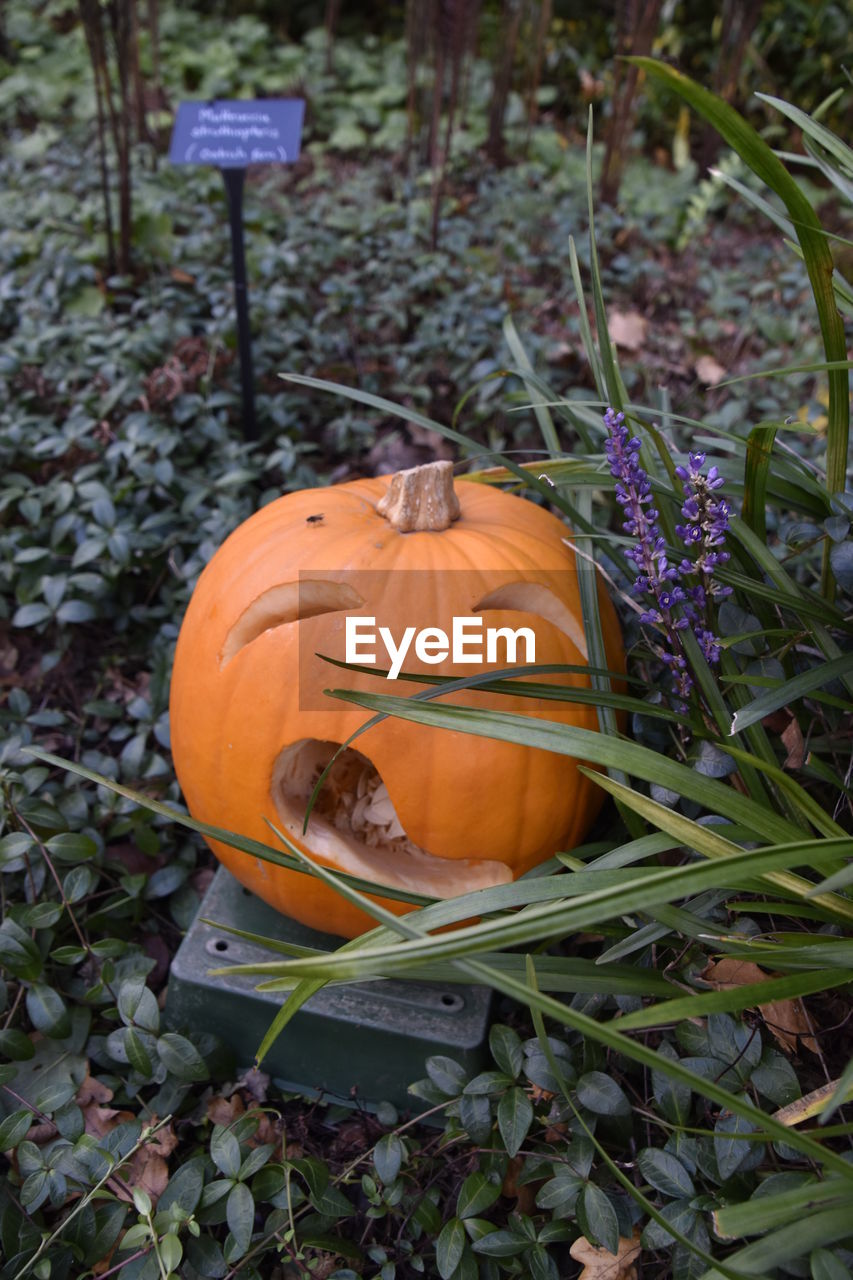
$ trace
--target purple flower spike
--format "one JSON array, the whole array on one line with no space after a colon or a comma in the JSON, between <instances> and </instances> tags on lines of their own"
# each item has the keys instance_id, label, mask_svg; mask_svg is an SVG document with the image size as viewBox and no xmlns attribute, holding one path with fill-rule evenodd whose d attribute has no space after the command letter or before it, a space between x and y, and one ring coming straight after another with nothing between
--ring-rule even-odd
<instances>
[{"instance_id":1,"label":"purple flower spike","mask_svg":"<svg viewBox=\"0 0 853 1280\"><path fill-rule=\"evenodd\" d=\"M672 672L678 699L684 702L693 686L681 637L686 628L693 631L705 660L710 664L718 663L722 646L710 626L709 610L713 603L731 594L731 589L713 581L714 569L730 560L724 546L731 510L725 499L714 496L725 482L715 465L704 474L705 452L688 452L688 464L676 466L675 473L683 485L682 523L675 530L695 559L683 558L677 567L668 563L665 541L660 532L649 479L639 462L640 440L630 434L622 413L608 409L603 418L609 434L604 445L619 505L624 509L623 530L637 541L624 553L636 571L632 595L651 597L652 606L640 615L639 622L655 630L657 656ZM699 577L693 585L681 586L681 578Z\"/></svg>"},{"instance_id":2,"label":"purple flower spike","mask_svg":"<svg viewBox=\"0 0 853 1280\"><path fill-rule=\"evenodd\" d=\"M625 554L637 572L632 589L634 595L652 597L653 606L640 615L640 622L654 630L657 637L655 648L658 656L672 671L679 700L685 701L694 683L687 670L679 633L685 623L676 613L677 607L686 600L685 592L679 583L678 569L668 563L665 541L657 525L658 513L654 506L650 482L638 459L641 442L630 434L622 413L616 413L610 407L605 414L604 421L608 431L605 449L611 473L616 481L616 499L624 511L623 530L637 541Z\"/></svg>"}]
</instances>

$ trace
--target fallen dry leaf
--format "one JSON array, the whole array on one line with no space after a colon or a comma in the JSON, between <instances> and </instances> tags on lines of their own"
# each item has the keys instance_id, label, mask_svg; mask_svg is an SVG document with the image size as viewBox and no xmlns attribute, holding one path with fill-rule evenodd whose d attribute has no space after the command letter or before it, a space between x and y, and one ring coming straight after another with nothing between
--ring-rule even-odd
<instances>
[{"instance_id":1,"label":"fallen dry leaf","mask_svg":"<svg viewBox=\"0 0 853 1280\"><path fill-rule=\"evenodd\" d=\"M133 1156L120 1172L122 1179L130 1189L144 1188L155 1205L168 1184L169 1172L167 1159L177 1144L177 1137L171 1124L162 1129ZM122 1191L118 1191L121 1199L127 1198ZM151 1116L151 1123L156 1124L157 1118Z\"/></svg>"},{"instance_id":2,"label":"fallen dry leaf","mask_svg":"<svg viewBox=\"0 0 853 1280\"><path fill-rule=\"evenodd\" d=\"M805 747L803 735L797 720L793 716L781 735L781 739L788 752L782 768L793 769L801 769L805 761Z\"/></svg>"},{"instance_id":3,"label":"fallen dry leaf","mask_svg":"<svg viewBox=\"0 0 853 1280\"><path fill-rule=\"evenodd\" d=\"M700 380L707 385L712 385L718 383L726 377L727 371L714 357L706 354L698 358L694 365L695 372Z\"/></svg>"},{"instance_id":4,"label":"fallen dry leaf","mask_svg":"<svg viewBox=\"0 0 853 1280\"><path fill-rule=\"evenodd\" d=\"M133 1188L144 1187L155 1205L168 1183L169 1175L167 1159L177 1144L177 1136L171 1124L161 1130L117 1170L111 1185L119 1199L131 1202ZM135 1118L132 1112L114 1109L91 1102L83 1107L85 1130L97 1138L103 1137L122 1122L132 1122ZM157 1117L151 1116L150 1124L157 1124Z\"/></svg>"},{"instance_id":5,"label":"fallen dry leaf","mask_svg":"<svg viewBox=\"0 0 853 1280\"><path fill-rule=\"evenodd\" d=\"M221 1125L226 1127L232 1124L246 1110L240 1095L235 1092L228 1098L218 1095L211 1098L207 1105L206 1111L207 1117L212 1123Z\"/></svg>"},{"instance_id":6,"label":"fallen dry leaf","mask_svg":"<svg viewBox=\"0 0 853 1280\"><path fill-rule=\"evenodd\" d=\"M85 1132L97 1138L103 1137L110 1132L118 1125L124 1122L131 1122L135 1119L133 1113L129 1111L123 1111L107 1107L92 1102L82 1108L84 1115Z\"/></svg>"},{"instance_id":7,"label":"fallen dry leaf","mask_svg":"<svg viewBox=\"0 0 853 1280\"><path fill-rule=\"evenodd\" d=\"M611 340L618 346L630 351L639 351L644 343L647 327L647 321L641 314L635 311L626 312L612 311L608 320L608 328Z\"/></svg>"},{"instance_id":8,"label":"fallen dry leaf","mask_svg":"<svg viewBox=\"0 0 853 1280\"><path fill-rule=\"evenodd\" d=\"M801 999L797 998L770 1002L752 1007L757 1007L768 1029L782 1048L789 1053L794 1052L800 1044L817 1054L819 1050L817 1043L811 1032L811 1025ZM716 990L727 990L768 980L776 975L768 973L752 962L726 957L711 963L702 973L703 980Z\"/></svg>"},{"instance_id":9,"label":"fallen dry leaf","mask_svg":"<svg viewBox=\"0 0 853 1280\"><path fill-rule=\"evenodd\" d=\"M578 75L581 92L583 99L588 102L600 96L604 91L605 86L604 81L596 77L585 68L581 67L578 71Z\"/></svg>"},{"instance_id":10,"label":"fallen dry leaf","mask_svg":"<svg viewBox=\"0 0 853 1280\"><path fill-rule=\"evenodd\" d=\"M261 1103L266 1102L271 1080L270 1075L253 1067L240 1076L237 1082L237 1087L245 1092L254 1102Z\"/></svg>"},{"instance_id":11,"label":"fallen dry leaf","mask_svg":"<svg viewBox=\"0 0 853 1280\"><path fill-rule=\"evenodd\" d=\"M583 1236L574 1241L570 1248L570 1256L583 1265L579 1280L636 1280L637 1274L636 1261L641 1251L639 1230L635 1229L631 1238L620 1237L617 1253L614 1254L603 1248L594 1246Z\"/></svg>"},{"instance_id":12,"label":"fallen dry leaf","mask_svg":"<svg viewBox=\"0 0 853 1280\"><path fill-rule=\"evenodd\" d=\"M93 1102L100 1104L110 1102L114 1095L111 1089L98 1080L88 1074L76 1093L76 1102L82 1109Z\"/></svg>"},{"instance_id":13,"label":"fallen dry leaf","mask_svg":"<svg viewBox=\"0 0 853 1280\"><path fill-rule=\"evenodd\" d=\"M501 1191L502 1196L516 1199L516 1210L521 1213L528 1214L532 1213L535 1207L535 1201L536 1187L531 1183L520 1183L519 1179L524 1169L525 1162L522 1156L515 1155L509 1162L502 1186Z\"/></svg>"}]
</instances>

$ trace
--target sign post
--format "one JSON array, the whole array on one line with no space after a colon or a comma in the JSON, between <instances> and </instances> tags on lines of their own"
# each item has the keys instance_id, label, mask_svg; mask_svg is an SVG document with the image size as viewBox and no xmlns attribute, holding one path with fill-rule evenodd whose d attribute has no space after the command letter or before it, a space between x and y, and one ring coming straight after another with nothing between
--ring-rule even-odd
<instances>
[{"instance_id":1,"label":"sign post","mask_svg":"<svg viewBox=\"0 0 853 1280\"><path fill-rule=\"evenodd\" d=\"M258 100L219 100L211 102L184 102L179 105L170 145L170 159L173 163L215 165L222 172L228 205L231 239L239 356L240 362L244 439L257 439L243 223L243 192L247 165L293 163L299 156L305 102L295 99L263 99Z\"/></svg>"}]
</instances>

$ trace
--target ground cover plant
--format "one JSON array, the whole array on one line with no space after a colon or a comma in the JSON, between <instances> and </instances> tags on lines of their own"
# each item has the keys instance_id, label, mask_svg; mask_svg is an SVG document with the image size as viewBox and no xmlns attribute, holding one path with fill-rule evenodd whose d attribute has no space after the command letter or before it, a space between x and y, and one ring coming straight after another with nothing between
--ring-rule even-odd
<instances>
[{"instance_id":1,"label":"ground cover plant","mask_svg":"<svg viewBox=\"0 0 853 1280\"><path fill-rule=\"evenodd\" d=\"M143 150L135 170L134 275L105 276L98 177L88 160L93 108L81 33L46 22L37 30L42 56L72 70L31 76L24 56L0 98L10 143L2 162L2 568L3 787L0 1066L0 1242L5 1276L391 1276L612 1275L846 1275L850 1273L849 980L851 498L845 482L846 371L831 310L849 297L827 258L827 241L750 133L683 83L741 158L723 166L740 195L717 223L726 185L698 188L690 171L629 167L618 208L593 210L585 155L551 120L508 137L519 162L497 172L472 149L448 185L437 244L431 243L432 187L397 159L399 101L375 101L388 64L379 49L340 39L337 80L319 36L272 58L263 23L242 18L224 43L213 24L188 42L179 12L163 11L163 74L203 92L239 92L245 65L277 89L291 61L329 78L303 170L255 178L247 202L263 444L240 441L222 199L217 174L176 174ZM212 1037L163 1025L161 1002L169 960L213 871L197 837L127 791L180 807L168 752L167 693L172 646L193 581L224 533L283 489L410 464L455 449L490 483L518 484L566 514L584 560L590 652L596 653L594 554L623 610L632 659L626 694L596 679L602 733L578 738L497 713L454 712L452 689L431 700L371 697L367 709L494 735L524 735L597 764L614 804L594 840L533 877L470 902L430 905L330 957L273 958L261 979L293 992L272 1032L279 1033L311 982L420 968L488 982L509 997L490 1036L491 1068L472 1077L450 1059L431 1058L412 1092L439 1123L431 1130L403 1116L285 1097L263 1070L229 1060ZM802 184L835 229L852 174L845 143L798 118L826 187ZM801 261L759 209L754 167L782 199L770 207ZM707 383L782 365L800 371L707 392ZM125 788L124 794L26 751L31 745ZM477 913L481 924L424 939L430 928ZM20 41L26 8L11 6L5 35ZM616 709L628 711L630 736L613 732Z\"/></svg>"}]
</instances>

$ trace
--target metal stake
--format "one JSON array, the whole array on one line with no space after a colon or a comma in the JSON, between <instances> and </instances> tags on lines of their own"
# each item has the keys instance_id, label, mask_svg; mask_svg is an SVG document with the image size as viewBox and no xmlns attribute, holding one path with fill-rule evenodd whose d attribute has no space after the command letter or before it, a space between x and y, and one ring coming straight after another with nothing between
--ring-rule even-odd
<instances>
[{"instance_id":1,"label":"metal stake","mask_svg":"<svg viewBox=\"0 0 853 1280\"><path fill-rule=\"evenodd\" d=\"M225 186L229 212L234 280L238 346L240 363L244 440L257 440L257 428L255 414L251 336L249 320L248 296L243 227L243 193L246 169L242 168L226 168L221 170Z\"/></svg>"}]
</instances>

